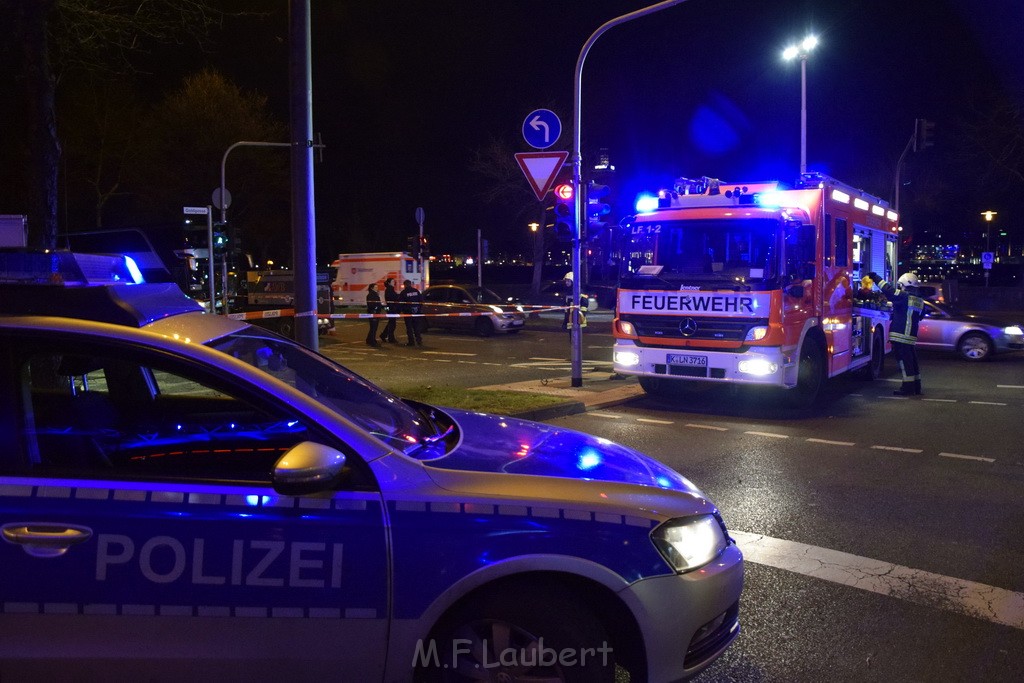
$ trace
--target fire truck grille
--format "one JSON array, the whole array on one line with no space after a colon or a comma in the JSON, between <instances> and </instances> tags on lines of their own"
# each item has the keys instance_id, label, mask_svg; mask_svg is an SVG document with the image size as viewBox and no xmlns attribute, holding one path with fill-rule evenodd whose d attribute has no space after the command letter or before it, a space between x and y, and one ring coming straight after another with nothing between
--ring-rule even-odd
<instances>
[{"instance_id":1,"label":"fire truck grille","mask_svg":"<svg viewBox=\"0 0 1024 683\"><path fill-rule=\"evenodd\" d=\"M623 319L632 323L638 335L644 337L743 342L750 327L767 325L767 319L749 319L739 320L711 317L642 316L623 316Z\"/></svg>"}]
</instances>

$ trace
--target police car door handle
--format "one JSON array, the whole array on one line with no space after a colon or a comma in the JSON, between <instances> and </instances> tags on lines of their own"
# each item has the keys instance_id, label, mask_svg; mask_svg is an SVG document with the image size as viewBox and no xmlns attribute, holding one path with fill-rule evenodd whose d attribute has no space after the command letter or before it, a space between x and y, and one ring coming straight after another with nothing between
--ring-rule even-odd
<instances>
[{"instance_id":1,"label":"police car door handle","mask_svg":"<svg viewBox=\"0 0 1024 683\"><path fill-rule=\"evenodd\" d=\"M0 529L4 540L10 543L21 546L25 552L34 557L57 557L63 555L71 546L82 543L90 539L93 533L89 528L67 524L35 523L11 523L3 525Z\"/></svg>"}]
</instances>

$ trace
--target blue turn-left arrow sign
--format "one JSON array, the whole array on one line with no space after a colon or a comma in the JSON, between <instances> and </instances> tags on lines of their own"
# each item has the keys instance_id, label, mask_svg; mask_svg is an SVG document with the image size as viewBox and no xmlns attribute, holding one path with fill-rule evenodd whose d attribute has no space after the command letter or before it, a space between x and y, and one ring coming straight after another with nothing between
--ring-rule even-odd
<instances>
[{"instance_id":1,"label":"blue turn-left arrow sign","mask_svg":"<svg viewBox=\"0 0 1024 683\"><path fill-rule=\"evenodd\" d=\"M523 137L528 144L536 149L545 149L553 145L559 138L561 131L561 124L557 114L547 109L537 109L528 114L522 125Z\"/></svg>"}]
</instances>

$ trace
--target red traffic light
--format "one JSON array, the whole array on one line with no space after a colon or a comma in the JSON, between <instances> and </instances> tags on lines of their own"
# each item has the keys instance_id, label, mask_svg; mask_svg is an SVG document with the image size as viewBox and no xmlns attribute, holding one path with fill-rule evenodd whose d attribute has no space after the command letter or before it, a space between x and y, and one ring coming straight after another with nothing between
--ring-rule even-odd
<instances>
[{"instance_id":1,"label":"red traffic light","mask_svg":"<svg viewBox=\"0 0 1024 683\"><path fill-rule=\"evenodd\" d=\"M556 197L563 200L568 200L573 198L574 194L573 184L564 183L555 187L553 191Z\"/></svg>"}]
</instances>

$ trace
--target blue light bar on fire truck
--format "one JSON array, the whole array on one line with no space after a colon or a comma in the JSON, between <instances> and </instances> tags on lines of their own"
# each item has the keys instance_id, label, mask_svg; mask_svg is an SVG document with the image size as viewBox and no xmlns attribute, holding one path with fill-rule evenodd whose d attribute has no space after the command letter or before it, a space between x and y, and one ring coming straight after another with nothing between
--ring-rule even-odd
<instances>
[{"instance_id":1,"label":"blue light bar on fire truck","mask_svg":"<svg viewBox=\"0 0 1024 683\"><path fill-rule=\"evenodd\" d=\"M0 251L0 282L26 284L74 286L121 283L136 284L144 282L143 276L133 259L125 255L103 254L84 254L61 250L47 251L39 250L11 249Z\"/></svg>"}]
</instances>

